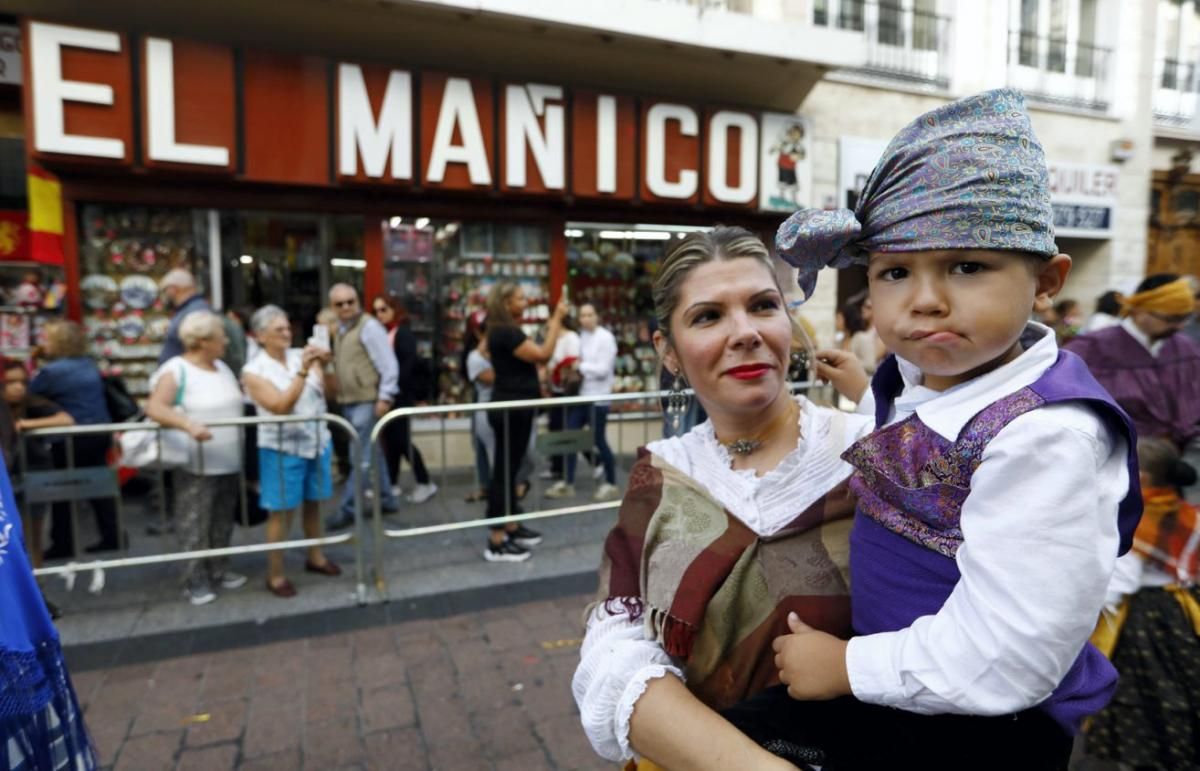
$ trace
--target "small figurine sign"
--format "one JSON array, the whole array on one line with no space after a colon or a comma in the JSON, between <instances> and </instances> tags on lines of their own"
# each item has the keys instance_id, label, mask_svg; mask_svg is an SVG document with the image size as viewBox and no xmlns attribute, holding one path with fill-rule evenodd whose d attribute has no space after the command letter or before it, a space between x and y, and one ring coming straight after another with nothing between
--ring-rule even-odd
<instances>
[{"instance_id":1,"label":"small figurine sign","mask_svg":"<svg viewBox=\"0 0 1200 771\"><path fill-rule=\"evenodd\" d=\"M760 185L760 208L765 211L789 212L812 206L812 174L811 127L807 119L794 114L766 113L762 115Z\"/></svg>"}]
</instances>

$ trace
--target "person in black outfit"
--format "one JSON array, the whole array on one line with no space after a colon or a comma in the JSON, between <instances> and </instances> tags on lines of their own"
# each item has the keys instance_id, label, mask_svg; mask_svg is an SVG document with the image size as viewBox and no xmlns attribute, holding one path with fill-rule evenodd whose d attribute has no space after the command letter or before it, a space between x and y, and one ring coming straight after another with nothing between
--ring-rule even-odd
<instances>
[{"instance_id":1,"label":"person in black outfit","mask_svg":"<svg viewBox=\"0 0 1200 771\"><path fill-rule=\"evenodd\" d=\"M411 407L428 397L429 390L428 373L420 364L416 338L410 327L410 317L406 307L394 295L379 295L372 301L372 313L388 330L399 372L398 378L399 390L393 401L393 408ZM437 493L437 485L432 483L420 451L411 441L411 419L400 418L390 422L384 429L385 458L394 483L399 486L401 459L407 459L411 465L417 485L407 499L410 503L422 503Z\"/></svg>"},{"instance_id":2,"label":"person in black outfit","mask_svg":"<svg viewBox=\"0 0 1200 771\"><path fill-rule=\"evenodd\" d=\"M495 373L493 402L539 398L540 391L536 364L545 363L551 358L569 305L561 299L549 320L543 342L539 344L528 338L519 326L528 303L520 285L502 281L493 287L487 300L487 342ZM496 438L496 452L488 494L487 517L499 517L520 512L516 499L516 476L527 448L535 414L533 409L488 412L488 419ZM529 547L542 541L540 534L522 525L510 524L493 528L483 557L489 561L523 561L530 557Z\"/></svg>"}]
</instances>

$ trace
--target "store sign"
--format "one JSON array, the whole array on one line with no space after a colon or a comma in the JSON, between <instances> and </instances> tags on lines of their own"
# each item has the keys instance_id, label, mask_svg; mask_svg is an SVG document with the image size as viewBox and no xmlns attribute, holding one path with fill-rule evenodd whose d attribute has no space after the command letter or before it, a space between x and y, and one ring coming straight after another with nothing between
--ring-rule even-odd
<instances>
[{"instance_id":1,"label":"store sign","mask_svg":"<svg viewBox=\"0 0 1200 771\"><path fill-rule=\"evenodd\" d=\"M1113 229L1115 214L1118 204L1118 190L1119 168L1112 165L1090 165L1055 163L1049 165L1051 203L1054 213L1055 234L1059 237L1090 238L1111 238Z\"/></svg>"},{"instance_id":2,"label":"store sign","mask_svg":"<svg viewBox=\"0 0 1200 771\"><path fill-rule=\"evenodd\" d=\"M22 85L22 51L20 31L18 27L7 25L0 25L0 84Z\"/></svg>"},{"instance_id":3,"label":"store sign","mask_svg":"<svg viewBox=\"0 0 1200 771\"><path fill-rule=\"evenodd\" d=\"M811 202L811 152L808 125L796 116L759 113L568 89L548 83L499 83L486 79L342 61L331 67L320 57L243 51L240 89L234 85L233 48L31 21L26 25L32 108L29 114L32 159L49 166L81 162L239 174L241 179L276 183L385 185L559 196L788 211ZM134 126L141 126L143 142L133 142ZM132 89L135 65L141 88ZM138 46L139 57L130 57L130 46Z\"/></svg>"},{"instance_id":4,"label":"store sign","mask_svg":"<svg viewBox=\"0 0 1200 771\"><path fill-rule=\"evenodd\" d=\"M762 128L760 186L759 199L763 210L789 212L813 206L812 190L811 127L807 120L795 115L769 113L762 116Z\"/></svg>"}]
</instances>

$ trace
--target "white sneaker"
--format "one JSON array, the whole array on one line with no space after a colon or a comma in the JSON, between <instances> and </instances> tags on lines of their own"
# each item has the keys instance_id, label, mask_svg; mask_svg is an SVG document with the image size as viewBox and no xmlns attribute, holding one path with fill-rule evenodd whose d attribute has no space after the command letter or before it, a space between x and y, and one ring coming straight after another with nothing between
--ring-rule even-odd
<instances>
[{"instance_id":1,"label":"white sneaker","mask_svg":"<svg viewBox=\"0 0 1200 771\"><path fill-rule=\"evenodd\" d=\"M218 580L219 585L224 589L229 590L237 589L245 585L248 580L246 576L232 571L227 570L222 573Z\"/></svg>"},{"instance_id":2,"label":"white sneaker","mask_svg":"<svg viewBox=\"0 0 1200 771\"><path fill-rule=\"evenodd\" d=\"M604 475L604 469L603 464L598 464L593 468L592 475L593 479L597 481L601 480Z\"/></svg>"},{"instance_id":3,"label":"white sneaker","mask_svg":"<svg viewBox=\"0 0 1200 771\"><path fill-rule=\"evenodd\" d=\"M418 484L414 489L412 493L405 498L409 503L419 504L425 502L437 493L438 489L436 483L431 482L427 484Z\"/></svg>"},{"instance_id":4,"label":"white sneaker","mask_svg":"<svg viewBox=\"0 0 1200 771\"><path fill-rule=\"evenodd\" d=\"M183 597L188 600L191 605L196 606L206 605L216 600L217 596L212 590L206 587L185 587L183 590Z\"/></svg>"},{"instance_id":5,"label":"white sneaker","mask_svg":"<svg viewBox=\"0 0 1200 771\"><path fill-rule=\"evenodd\" d=\"M554 499L572 497L575 495L574 487L561 480L553 485L544 492L544 497Z\"/></svg>"},{"instance_id":6,"label":"white sneaker","mask_svg":"<svg viewBox=\"0 0 1200 771\"><path fill-rule=\"evenodd\" d=\"M596 490L593 496L593 500L597 501L601 501L619 497L620 493L619 488L615 485L607 483L602 483Z\"/></svg>"},{"instance_id":7,"label":"white sneaker","mask_svg":"<svg viewBox=\"0 0 1200 771\"><path fill-rule=\"evenodd\" d=\"M547 468L540 471L538 475L539 479L546 480L550 480L555 479L558 477L552 469Z\"/></svg>"}]
</instances>

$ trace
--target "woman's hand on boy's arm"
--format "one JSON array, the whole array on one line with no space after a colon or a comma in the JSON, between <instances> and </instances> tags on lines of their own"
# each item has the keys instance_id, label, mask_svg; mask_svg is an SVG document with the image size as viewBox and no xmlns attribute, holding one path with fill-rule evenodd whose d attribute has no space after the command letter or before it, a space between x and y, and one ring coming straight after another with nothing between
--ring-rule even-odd
<instances>
[{"instance_id":1,"label":"woman's hand on boy's arm","mask_svg":"<svg viewBox=\"0 0 1200 771\"><path fill-rule=\"evenodd\" d=\"M856 403L861 400L869 385L869 379L861 363L853 353L834 349L816 351L816 374L819 380L829 382L842 396Z\"/></svg>"},{"instance_id":2,"label":"woman's hand on boy's arm","mask_svg":"<svg viewBox=\"0 0 1200 771\"><path fill-rule=\"evenodd\" d=\"M795 613L789 613L788 623L792 633L777 637L772 646L776 653L775 663L779 671L781 682L788 686L788 694L796 700L826 700L852 694L846 664L847 642L827 633L809 627L803 623Z\"/></svg>"}]
</instances>

